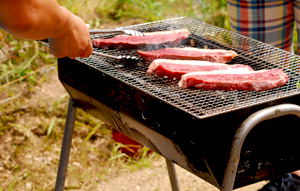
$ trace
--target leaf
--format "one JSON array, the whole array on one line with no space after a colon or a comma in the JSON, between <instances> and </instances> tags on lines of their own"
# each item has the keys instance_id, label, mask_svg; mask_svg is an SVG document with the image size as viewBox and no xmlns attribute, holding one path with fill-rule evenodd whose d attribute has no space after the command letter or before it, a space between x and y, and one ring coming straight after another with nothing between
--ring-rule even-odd
<instances>
[{"instance_id":1,"label":"leaf","mask_svg":"<svg viewBox=\"0 0 300 191\"><path fill-rule=\"evenodd\" d=\"M49 138L52 133L56 119L52 119L48 127L47 132L47 138Z\"/></svg>"}]
</instances>

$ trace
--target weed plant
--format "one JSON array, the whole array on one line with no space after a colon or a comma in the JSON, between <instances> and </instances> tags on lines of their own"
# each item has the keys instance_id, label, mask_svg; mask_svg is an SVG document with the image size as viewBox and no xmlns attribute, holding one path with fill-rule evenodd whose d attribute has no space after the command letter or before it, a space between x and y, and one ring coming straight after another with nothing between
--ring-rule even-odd
<instances>
[{"instance_id":1,"label":"weed plant","mask_svg":"<svg viewBox=\"0 0 300 191\"><path fill-rule=\"evenodd\" d=\"M138 19L138 22L147 22L169 18L183 16L185 16L204 20L204 21L214 25L229 29L229 22L226 10L226 0L217 1L207 0L209 1L199 0L115 0L104 0L100 1L86 0L59 0L59 3L69 9L70 11L84 19L93 28L100 28L103 24L121 22L127 20ZM55 63L56 61L47 48L43 46L35 41L29 41L17 38L0 30L0 60L1 64L0 69L0 84L5 84L18 79L22 80L24 76L31 76L30 80L33 82L36 80L31 74L35 74L40 68L46 65Z\"/></svg>"},{"instance_id":2,"label":"weed plant","mask_svg":"<svg viewBox=\"0 0 300 191\"><path fill-rule=\"evenodd\" d=\"M56 69L56 60L50 53L49 49L35 41L20 39L9 34L0 29L0 151L0 190L54 190L54 185L64 125L66 117L66 111L69 95L64 93L54 100L42 96L38 96L41 91L40 87L42 83L48 83L47 74ZM230 26L226 6L226 0L215 1L211 0L58 0L58 2L80 17L93 28L110 28L114 26L124 26L130 23L141 23L176 17L185 16L200 19L210 24L230 30ZM111 130L101 121L79 109L77 113L67 179L66 190L76 189L81 190L94 190L86 185L95 185L108 177L112 177L118 173L112 171L112 168L128 168L132 170L151 166L151 160L156 158L154 154L148 155L148 148L144 148L138 157L132 157L120 152L120 148L125 146L112 141Z\"/></svg>"},{"instance_id":3,"label":"weed plant","mask_svg":"<svg viewBox=\"0 0 300 191\"><path fill-rule=\"evenodd\" d=\"M55 79L49 79L48 74L55 70L57 61L50 53L49 49L36 41L20 39L9 34L0 29L0 135L0 190L53 190L66 115L66 110L69 96L65 92L54 100L50 99L42 93L41 85ZM228 28L225 1L177 0L75 0L59 0L59 3L67 8L72 12L82 18L93 28L107 28L113 26L124 26L130 21L140 23L176 17L185 16L203 20L211 24ZM102 122L79 109L76 116L76 121L74 130L71 155L68 170L67 189L82 189L83 186L96 184L107 177L113 177L112 167L135 169L151 166L150 160L156 155L148 155L148 148L144 148L136 159L120 152L119 148L124 146L113 142L110 129Z\"/></svg>"}]
</instances>

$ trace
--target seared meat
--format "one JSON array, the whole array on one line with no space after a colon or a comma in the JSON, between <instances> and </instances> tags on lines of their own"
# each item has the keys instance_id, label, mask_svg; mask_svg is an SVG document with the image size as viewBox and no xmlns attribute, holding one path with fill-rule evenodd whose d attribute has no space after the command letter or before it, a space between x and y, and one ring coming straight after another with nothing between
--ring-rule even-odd
<instances>
[{"instance_id":1,"label":"seared meat","mask_svg":"<svg viewBox=\"0 0 300 191\"><path fill-rule=\"evenodd\" d=\"M171 78L175 78L180 79L182 75L190 72L201 71L226 70L231 69L233 69L251 71L253 70L250 66L246 65L232 65L220 63L214 63L206 61L186 60L181 60L159 59L155 59L149 66L147 72L150 73L155 73L160 76L167 76Z\"/></svg>"},{"instance_id":2,"label":"seared meat","mask_svg":"<svg viewBox=\"0 0 300 191\"><path fill-rule=\"evenodd\" d=\"M161 49L150 51L143 51L139 50L138 53L147 61L148 61L160 58L167 59L172 59L191 60L200 60L214 62L222 63L226 63L230 61L232 59L237 56L237 53L233 51L220 49L203 49L188 47L184 47L186 48L169 48Z\"/></svg>"},{"instance_id":3,"label":"seared meat","mask_svg":"<svg viewBox=\"0 0 300 191\"><path fill-rule=\"evenodd\" d=\"M126 49L145 48L148 46L152 48L154 47L152 46L157 46L162 44L164 45L175 46L179 44L180 42L188 37L190 33L189 30L185 29L178 29L180 30L164 31L154 32L148 33L144 33L144 36L119 35L109 39L94 39L93 42L94 46L100 48L115 48Z\"/></svg>"},{"instance_id":4,"label":"seared meat","mask_svg":"<svg viewBox=\"0 0 300 191\"><path fill-rule=\"evenodd\" d=\"M228 70L217 71L205 72L194 72L183 75L178 85L183 88L192 88L190 87L209 90L250 90L261 91L279 87L284 85L288 81L289 77L283 72L283 69L272 69L270 70L250 71Z\"/></svg>"}]
</instances>

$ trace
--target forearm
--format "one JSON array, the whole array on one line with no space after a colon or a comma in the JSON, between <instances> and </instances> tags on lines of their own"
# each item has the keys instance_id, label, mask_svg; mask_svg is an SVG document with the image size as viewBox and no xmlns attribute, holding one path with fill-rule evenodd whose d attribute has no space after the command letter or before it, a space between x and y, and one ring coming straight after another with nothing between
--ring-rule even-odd
<instances>
[{"instance_id":1,"label":"forearm","mask_svg":"<svg viewBox=\"0 0 300 191\"><path fill-rule=\"evenodd\" d=\"M64 8L59 5L56 0L0 0L0 24L1 28L14 35L22 38L29 39L35 39L37 40L47 38L56 38L64 34L65 32L66 25L70 24L68 19L71 13Z\"/></svg>"},{"instance_id":2,"label":"forearm","mask_svg":"<svg viewBox=\"0 0 300 191\"><path fill-rule=\"evenodd\" d=\"M83 20L70 12L66 8L59 6L56 0L0 0L0 27L14 35L26 39L40 40L43 39L48 38L51 51L52 51L53 55L59 58L66 57L74 58L79 56L82 57L87 57L91 54L93 49L88 28Z\"/></svg>"}]
</instances>

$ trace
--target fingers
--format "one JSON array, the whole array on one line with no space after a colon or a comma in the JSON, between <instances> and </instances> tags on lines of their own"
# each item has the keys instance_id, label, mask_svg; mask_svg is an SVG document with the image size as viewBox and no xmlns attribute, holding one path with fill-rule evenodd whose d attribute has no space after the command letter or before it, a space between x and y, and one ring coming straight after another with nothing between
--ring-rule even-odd
<instances>
[{"instance_id":1,"label":"fingers","mask_svg":"<svg viewBox=\"0 0 300 191\"><path fill-rule=\"evenodd\" d=\"M88 57L92 54L93 48L90 37L88 40L88 44L84 50L83 50L79 56L79 57L83 58L87 58ZM88 30L90 29L90 25L88 24L86 24L86 26L88 29Z\"/></svg>"},{"instance_id":2,"label":"fingers","mask_svg":"<svg viewBox=\"0 0 300 191\"><path fill-rule=\"evenodd\" d=\"M50 38L49 42L50 48L51 49L54 56L58 58L67 57L74 59L77 57L86 58L90 56L92 54L93 48L91 41L91 38L89 32L89 25L88 25L79 17L75 15L71 14L70 18L69 16L70 21L66 26L66 32L62 35L58 37L54 38Z\"/></svg>"},{"instance_id":3,"label":"fingers","mask_svg":"<svg viewBox=\"0 0 300 191\"><path fill-rule=\"evenodd\" d=\"M92 54L93 48L91 41L90 37L89 39L88 37L87 44L84 46L82 46L86 48L78 49L78 50L75 54L75 52L71 55L67 56L73 59L75 59L77 57L86 58L90 56Z\"/></svg>"},{"instance_id":4,"label":"fingers","mask_svg":"<svg viewBox=\"0 0 300 191\"><path fill-rule=\"evenodd\" d=\"M93 47L90 41L89 41L88 45L83 52L79 55L81 58L85 58L89 57L92 53L93 49Z\"/></svg>"},{"instance_id":5,"label":"fingers","mask_svg":"<svg viewBox=\"0 0 300 191\"><path fill-rule=\"evenodd\" d=\"M50 44L50 48L51 50L53 55L58 58L68 57L72 59L74 59L77 57L86 58L90 56L92 54L93 48L92 44L90 39L89 39L87 44L86 44L85 48L77 49L79 47L74 47L66 46L62 44L59 45L61 46L51 46Z\"/></svg>"},{"instance_id":6,"label":"fingers","mask_svg":"<svg viewBox=\"0 0 300 191\"><path fill-rule=\"evenodd\" d=\"M84 38L77 38L70 35L67 35L62 37L58 39L53 39L49 38L49 45L53 55L58 58L68 57L72 59L74 59L77 57L86 58L90 56L92 54L93 48L89 34Z\"/></svg>"}]
</instances>

